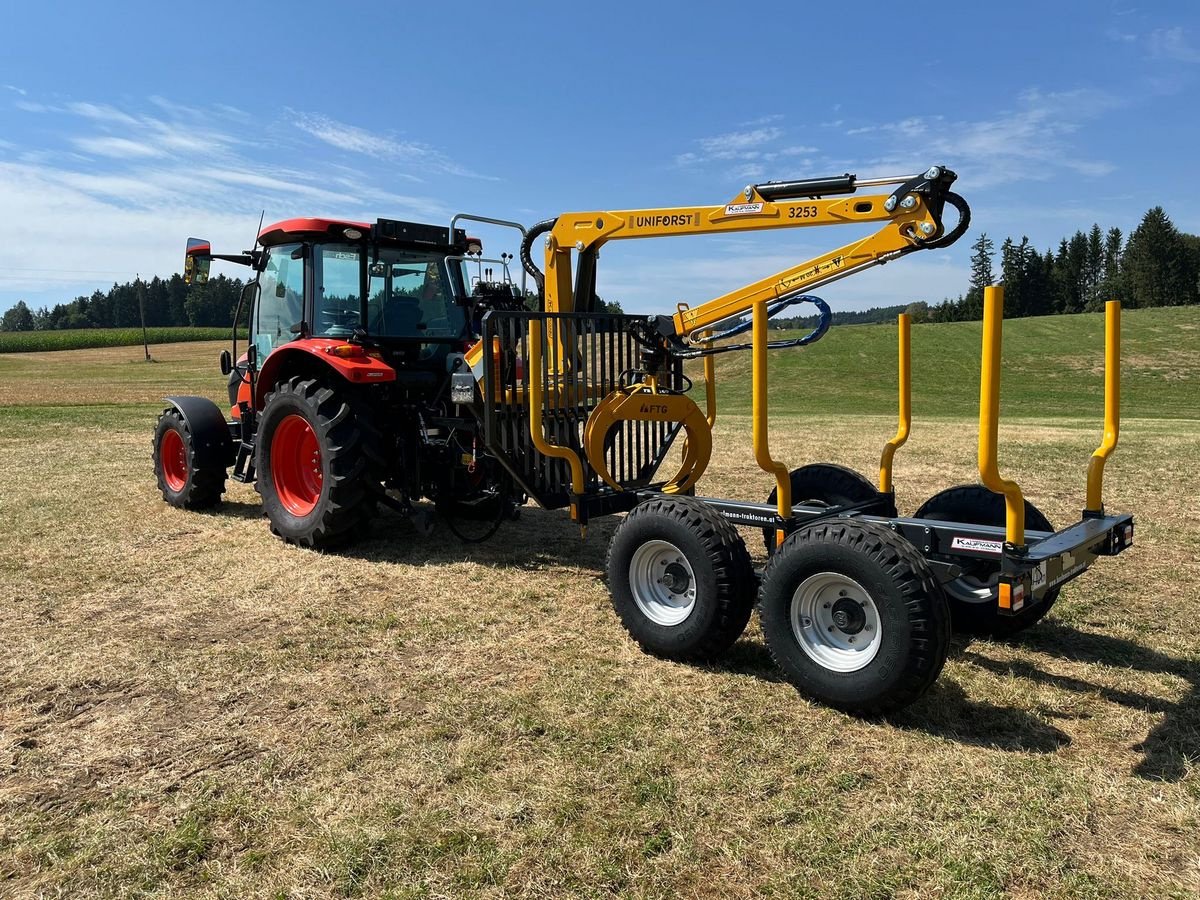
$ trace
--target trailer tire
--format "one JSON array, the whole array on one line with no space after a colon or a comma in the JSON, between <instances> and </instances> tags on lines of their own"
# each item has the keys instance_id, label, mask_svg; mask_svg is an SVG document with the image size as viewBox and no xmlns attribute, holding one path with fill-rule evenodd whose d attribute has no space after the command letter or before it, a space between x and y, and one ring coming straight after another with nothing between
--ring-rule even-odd
<instances>
[{"instance_id":1,"label":"trailer tire","mask_svg":"<svg viewBox=\"0 0 1200 900\"><path fill-rule=\"evenodd\" d=\"M615 611L628 632L645 650L660 657L679 660L711 660L732 646L743 632L753 611L755 576L746 546L734 527L716 511L699 501L683 496L651 499L632 509L617 529L609 545L606 566L607 578Z\"/></svg>"},{"instance_id":2,"label":"trailer tire","mask_svg":"<svg viewBox=\"0 0 1200 900\"><path fill-rule=\"evenodd\" d=\"M210 508L218 504L225 489L227 470L223 465L209 463L199 464L195 438L187 421L177 408L170 408L161 413L155 432L153 446L153 457L158 486L165 501L173 507L195 510Z\"/></svg>"},{"instance_id":3,"label":"trailer tire","mask_svg":"<svg viewBox=\"0 0 1200 900\"><path fill-rule=\"evenodd\" d=\"M944 596L928 564L913 546L884 526L855 519L832 518L805 525L788 537L764 568L759 595L759 611L764 637L771 655L793 685L816 700L855 715L874 716L890 713L914 702L934 683L944 664L950 639L950 618Z\"/></svg>"},{"instance_id":4,"label":"trailer tire","mask_svg":"<svg viewBox=\"0 0 1200 900\"><path fill-rule=\"evenodd\" d=\"M862 475L854 470L840 465L828 463L814 463L794 469L790 474L792 500L794 504L806 502L816 502L832 507L860 503L876 498L880 495L875 486ZM768 553L774 553L776 538L775 528L763 528L764 543ZM767 498L768 503L774 505L777 500L777 488L773 488Z\"/></svg>"},{"instance_id":5,"label":"trailer tire","mask_svg":"<svg viewBox=\"0 0 1200 900\"><path fill-rule=\"evenodd\" d=\"M961 576L942 586L950 605L953 627L956 632L999 639L1006 639L1032 626L1045 616L1058 598L1059 588L1051 588L1041 601L1027 607L1016 615L1001 615L998 606L998 577L1001 566L988 560L981 560L967 568ZM926 500L916 512L914 517L969 524L1003 527L1006 521L1006 505L1003 495L995 493L982 485L970 484L947 489ZM1026 528L1037 531L1054 531L1054 527L1043 513L1026 499L1024 507Z\"/></svg>"},{"instance_id":6,"label":"trailer tire","mask_svg":"<svg viewBox=\"0 0 1200 900\"><path fill-rule=\"evenodd\" d=\"M344 394L313 379L292 378L276 385L265 401L256 436L256 484L273 532L288 542L306 547L326 548L349 542L363 529L376 512L376 497L381 493L379 436L365 404L351 402Z\"/></svg>"}]
</instances>

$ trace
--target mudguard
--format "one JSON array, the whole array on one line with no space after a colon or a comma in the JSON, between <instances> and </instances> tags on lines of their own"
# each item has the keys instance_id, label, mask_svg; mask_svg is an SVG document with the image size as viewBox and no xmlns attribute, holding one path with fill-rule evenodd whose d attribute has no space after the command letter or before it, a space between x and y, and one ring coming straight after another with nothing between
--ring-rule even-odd
<instances>
[{"instance_id":1,"label":"mudguard","mask_svg":"<svg viewBox=\"0 0 1200 900\"><path fill-rule=\"evenodd\" d=\"M232 465L235 459L236 448L230 428L223 414L216 404L206 398L194 396L169 396L164 399L180 413L193 437L196 465L203 467Z\"/></svg>"},{"instance_id":2,"label":"mudguard","mask_svg":"<svg viewBox=\"0 0 1200 900\"><path fill-rule=\"evenodd\" d=\"M385 363L360 351L348 356L337 355L343 348L354 347L341 339L315 337L289 342L274 350L265 359L258 374L255 395L255 409L261 409L266 395L294 360L301 358L316 359L350 383L363 384L392 382L396 380L396 370Z\"/></svg>"}]
</instances>

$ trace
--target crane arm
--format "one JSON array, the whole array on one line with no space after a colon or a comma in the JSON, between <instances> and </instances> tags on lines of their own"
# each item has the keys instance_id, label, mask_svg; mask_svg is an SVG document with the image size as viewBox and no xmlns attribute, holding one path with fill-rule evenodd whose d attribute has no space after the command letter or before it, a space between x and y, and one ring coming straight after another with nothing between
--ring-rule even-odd
<instances>
[{"instance_id":1,"label":"crane arm","mask_svg":"<svg viewBox=\"0 0 1200 900\"><path fill-rule=\"evenodd\" d=\"M796 227L882 222L882 227L873 234L694 307L681 307L672 317L660 319L659 329L664 337L684 340L725 320L747 313L760 301L772 301L796 295L915 250L947 246L959 238L969 224L969 209L963 199L949 190L957 175L937 165L918 175L861 180L851 174L830 178L749 185L725 205L566 213L547 224L546 273L532 272L544 286L544 307L549 313L589 308L593 291L596 251L607 241L700 234L730 233ZM959 211L959 222L947 233L941 218L947 202ZM858 194L858 189L884 185L898 185L891 194ZM573 282L571 267L573 253L578 255L579 271Z\"/></svg>"}]
</instances>

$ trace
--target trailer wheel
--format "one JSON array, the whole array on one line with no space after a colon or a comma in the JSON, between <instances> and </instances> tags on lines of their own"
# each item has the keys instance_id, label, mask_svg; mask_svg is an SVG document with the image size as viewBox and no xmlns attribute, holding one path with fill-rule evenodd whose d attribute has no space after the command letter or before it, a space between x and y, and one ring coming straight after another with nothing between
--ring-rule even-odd
<instances>
[{"instance_id":1,"label":"trailer wheel","mask_svg":"<svg viewBox=\"0 0 1200 900\"><path fill-rule=\"evenodd\" d=\"M313 379L305 380L295 377L279 384L266 400L256 436L257 487L273 531L290 543L311 547L328 547L349 541L373 517L379 486L379 452L376 433L366 409Z\"/></svg>"},{"instance_id":2,"label":"trailer wheel","mask_svg":"<svg viewBox=\"0 0 1200 900\"><path fill-rule=\"evenodd\" d=\"M608 549L607 574L614 607L627 632L648 652L670 659L711 659L729 648L743 632L753 609L755 577L748 552L736 530L720 514L703 503L686 497L655 498L632 509L615 532Z\"/></svg>"},{"instance_id":3,"label":"trailer wheel","mask_svg":"<svg viewBox=\"0 0 1200 900\"><path fill-rule=\"evenodd\" d=\"M818 701L857 715L880 715L902 708L922 696L940 674L948 650L950 623L946 601L928 564L912 545L885 527L861 520L829 519L803 526L786 539L764 569L759 595L759 609L764 637L773 658L796 687Z\"/></svg>"},{"instance_id":4,"label":"trailer wheel","mask_svg":"<svg viewBox=\"0 0 1200 900\"><path fill-rule=\"evenodd\" d=\"M153 455L158 486L165 501L174 507L192 509L210 508L220 502L226 483L226 467L219 465L198 465L194 437L186 421L177 409L171 408L163 412L158 421L155 433Z\"/></svg>"},{"instance_id":5,"label":"trailer wheel","mask_svg":"<svg viewBox=\"0 0 1200 900\"><path fill-rule=\"evenodd\" d=\"M1030 627L1043 618L1058 598L1059 588L1051 588L1041 601L1027 607L1016 615L1000 615L998 603L1000 564L987 559L967 563L961 576L942 585L950 604L953 626L956 632L1002 639L1012 636ZM915 517L969 524L1003 527L1006 522L1006 505L1003 495L995 493L982 485L973 484L949 488L928 499L915 513ZM1025 521L1027 529L1039 531L1054 531L1054 527L1043 513L1026 499L1025 504Z\"/></svg>"},{"instance_id":6,"label":"trailer wheel","mask_svg":"<svg viewBox=\"0 0 1200 900\"><path fill-rule=\"evenodd\" d=\"M876 487L861 474L847 467L826 463L816 463L800 467L790 472L792 503L814 502L832 507L864 502L880 496ZM774 553L776 536L774 528L763 528L764 542L768 553ZM773 488L767 498L768 503L774 505L777 500L777 489Z\"/></svg>"}]
</instances>

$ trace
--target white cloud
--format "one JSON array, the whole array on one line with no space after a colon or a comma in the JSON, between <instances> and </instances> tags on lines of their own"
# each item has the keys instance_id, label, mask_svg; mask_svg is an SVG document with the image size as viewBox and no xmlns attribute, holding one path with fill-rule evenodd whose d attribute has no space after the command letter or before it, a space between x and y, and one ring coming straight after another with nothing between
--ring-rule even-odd
<instances>
[{"instance_id":1,"label":"white cloud","mask_svg":"<svg viewBox=\"0 0 1200 900\"><path fill-rule=\"evenodd\" d=\"M377 134L356 126L343 123L323 115L298 114L294 123L296 127L329 145L348 152L362 154L378 159L409 164L417 169L458 176L496 180L469 170L453 161L435 148L422 143L406 140L395 136Z\"/></svg>"},{"instance_id":2,"label":"white cloud","mask_svg":"<svg viewBox=\"0 0 1200 900\"><path fill-rule=\"evenodd\" d=\"M753 156L765 145L779 138L783 132L779 127L762 127L746 131L735 132L699 139L698 143L705 158L722 160L746 158L748 154Z\"/></svg>"},{"instance_id":3,"label":"white cloud","mask_svg":"<svg viewBox=\"0 0 1200 900\"><path fill-rule=\"evenodd\" d=\"M1200 50L1190 43L1182 27L1177 26L1169 29L1158 29L1149 35L1147 41L1151 56L1155 58L1187 63L1200 63Z\"/></svg>"},{"instance_id":4,"label":"white cloud","mask_svg":"<svg viewBox=\"0 0 1200 900\"><path fill-rule=\"evenodd\" d=\"M25 296L36 304L61 302L119 280L178 272L184 238L196 234L210 238L216 247L236 252L250 245L261 210L266 209L268 221L296 215L324 215L367 221L381 214L427 221L447 220L451 212L436 198L400 194L387 189L401 180L393 174L375 178L351 167L320 162L307 146L261 142L252 145L238 138L229 120L243 121L241 110L197 110L160 98L148 101L161 115L101 103L73 102L57 107L41 106L39 112L61 116L69 134L57 145L21 148L19 161L0 159L0 191L5 211L0 227L0 309ZM298 158L295 170L277 160ZM234 266L231 274L245 274Z\"/></svg>"},{"instance_id":5,"label":"white cloud","mask_svg":"<svg viewBox=\"0 0 1200 900\"><path fill-rule=\"evenodd\" d=\"M160 149L145 143L125 138L115 137L81 137L72 139L72 143L81 150L87 153L116 158L139 158L160 157L164 155Z\"/></svg>"},{"instance_id":6,"label":"white cloud","mask_svg":"<svg viewBox=\"0 0 1200 900\"><path fill-rule=\"evenodd\" d=\"M747 128L695 140L697 149L677 154L674 159L676 167L683 169L699 169L717 162L726 168L726 176L735 179L747 179L760 178L767 174L769 167L765 164L788 158L807 156L817 152L817 148L803 145L778 146L785 135L785 130L770 123L783 117L775 114L746 124Z\"/></svg>"},{"instance_id":7,"label":"white cloud","mask_svg":"<svg viewBox=\"0 0 1200 900\"><path fill-rule=\"evenodd\" d=\"M4 84L2 87L6 90L17 93L19 95L24 96L28 93L26 90L17 86L9 84Z\"/></svg>"},{"instance_id":8,"label":"white cloud","mask_svg":"<svg viewBox=\"0 0 1200 900\"><path fill-rule=\"evenodd\" d=\"M912 168L914 159L942 162L967 175L975 188L1026 180L1046 180L1065 169L1091 178L1110 174L1115 168L1110 162L1082 155L1075 147L1071 138L1084 124L1117 107L1120 101L1106 92L1090 89L1049 92L1033 89L1022 93L1014 107L982 120L952 121L943 117L913 118L856 129L847 134L874 134L870 140L887 145L884 155L868 161L871 166L903 171Z\"/></svg>"}]
</instances>

